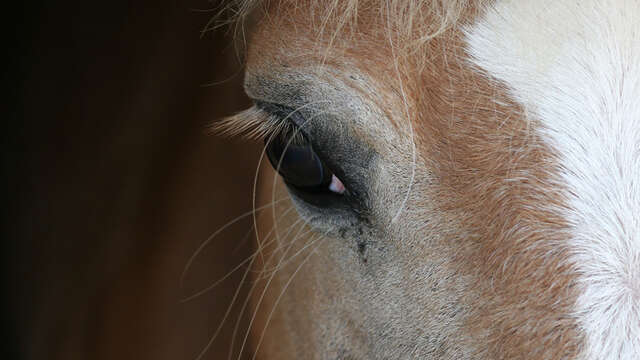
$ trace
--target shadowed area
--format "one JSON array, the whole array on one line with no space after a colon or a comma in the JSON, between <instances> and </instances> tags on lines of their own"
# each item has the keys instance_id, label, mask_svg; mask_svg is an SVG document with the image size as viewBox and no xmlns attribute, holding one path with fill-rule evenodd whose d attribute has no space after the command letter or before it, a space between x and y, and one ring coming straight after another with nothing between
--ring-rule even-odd
<instances>
[{"instance_id":1,"label":"shadowed area","mask_svg":"<svg viewBox=\"0 0 640 360\"><path fill-rule=\"evenodd\" d=\"M181 287L179 278L189 257L209 235L237 216L251 209L252 183L260 148L254 144L205 135L207 123L249 106L241 87L241 66L229 35L223 31L209 32L200 39L200 31L213 14L192 9L210 9L217 4L205 1L113 1L97 3L70 1L42 4L30 3L14 14L15 27L9 44L15 57L4 75L12 86L10 117L3 138L3 165L6 193L4 231L5 317L8 328L6 359L195 359L221 321L242 274L236 273L213 290L187 303L179 301L223 276L251 253L253 237L241 242L252 223L250 218L224 231L199 255ZM204 359L226 358L231 334L237 315L235 309Z\"/></svg>"}]
</instances>

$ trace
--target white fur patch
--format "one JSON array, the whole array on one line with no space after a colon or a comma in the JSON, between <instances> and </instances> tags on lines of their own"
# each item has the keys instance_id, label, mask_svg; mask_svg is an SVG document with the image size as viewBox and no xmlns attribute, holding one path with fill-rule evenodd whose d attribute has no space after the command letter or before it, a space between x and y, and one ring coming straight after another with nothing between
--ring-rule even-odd
<instances>
[{"instance_id":1,"label":"white fur patch","mask_svg":"<svg viewBox=\"0 0 640 360\"><path fill-rule=\"evenodd\" d=\"M468 32L468 45L474 63L509 86L513 97L521 102L533 121L539 121L539 131L559 157L560 181L566 189L568 208L561 211L571 226L570 248L578 273L581 288L574 314L585 335L586 343L580 357L586 359L640 359L640 0L523 0L499 1Z\"/></svg>"}]
</instances>

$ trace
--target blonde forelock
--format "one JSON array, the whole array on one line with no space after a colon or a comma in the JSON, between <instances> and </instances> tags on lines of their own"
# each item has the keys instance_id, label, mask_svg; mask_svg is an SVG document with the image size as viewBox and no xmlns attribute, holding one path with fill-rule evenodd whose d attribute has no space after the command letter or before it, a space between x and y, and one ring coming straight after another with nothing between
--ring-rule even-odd
<instances>
[{"instance_id":1,"label":"blonde forelock","mask_svg":"<svg viewBox=\"0 0 640 360\"><path fill-rule=\"evenodd\" d=\"M379 14L386 31L393 34L398 43L402 43L404 47L418 50L432 39L458 24L466 11L473 4L477 5L481 1L465 0L309 0L305 1L297 0L229 0L223 2L205 28L205 31L218 27L232 24L236 35L243 34L244 25L251 16L261 17L271 5L283 9L295 9L303 6L307 9L311 8L323 20L313 25L320 27L319 31L324 31L327 24L332 24L333 37L339 32L353 33L359 14L365 12L369 13L373 12Z\"/></svg>"}]
</instances>

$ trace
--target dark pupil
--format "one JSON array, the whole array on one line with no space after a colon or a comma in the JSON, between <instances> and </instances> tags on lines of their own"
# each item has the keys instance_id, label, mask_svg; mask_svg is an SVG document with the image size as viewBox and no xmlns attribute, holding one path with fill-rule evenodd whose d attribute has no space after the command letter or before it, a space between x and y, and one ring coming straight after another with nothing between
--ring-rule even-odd
<instances>
[{"instance_id":1,"label":"dark pupil","mask_svg":"<svg viewBox=\"0 0 640 360\"><path fill-rule=\"evenodd\" d=\"M306 190L320 191L326 189L330 183L332 174L324 165L306 138L300 134L296 135L295 140L291 141L291 135L285 132L274 137L267 145L266 153L272 165L289 185Z\"/></svg>"}]
</instances>

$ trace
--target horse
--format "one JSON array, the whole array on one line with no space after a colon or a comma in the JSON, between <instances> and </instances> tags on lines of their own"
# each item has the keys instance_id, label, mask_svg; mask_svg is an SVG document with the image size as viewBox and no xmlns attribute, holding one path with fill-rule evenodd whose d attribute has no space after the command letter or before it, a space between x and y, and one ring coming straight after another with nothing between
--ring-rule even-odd
<instances>
[{"instance_id":1,"label":"horse","mask_svg":"<svg viewBox=\"0 0 640 360\"><path fill-rule=\"evenodd\" d=\"M245 46L245 91L255 106L218 124L219 132L262 139L265 144L254 187L257 250L246 267L253 286L243 308L249 315L249 329L233 338L242 353L254 359L640 359L640 17L639 0L346 0L342 1L284 0L279 1L237 1L224 4Z\"/></svg>"}]
</instances>

